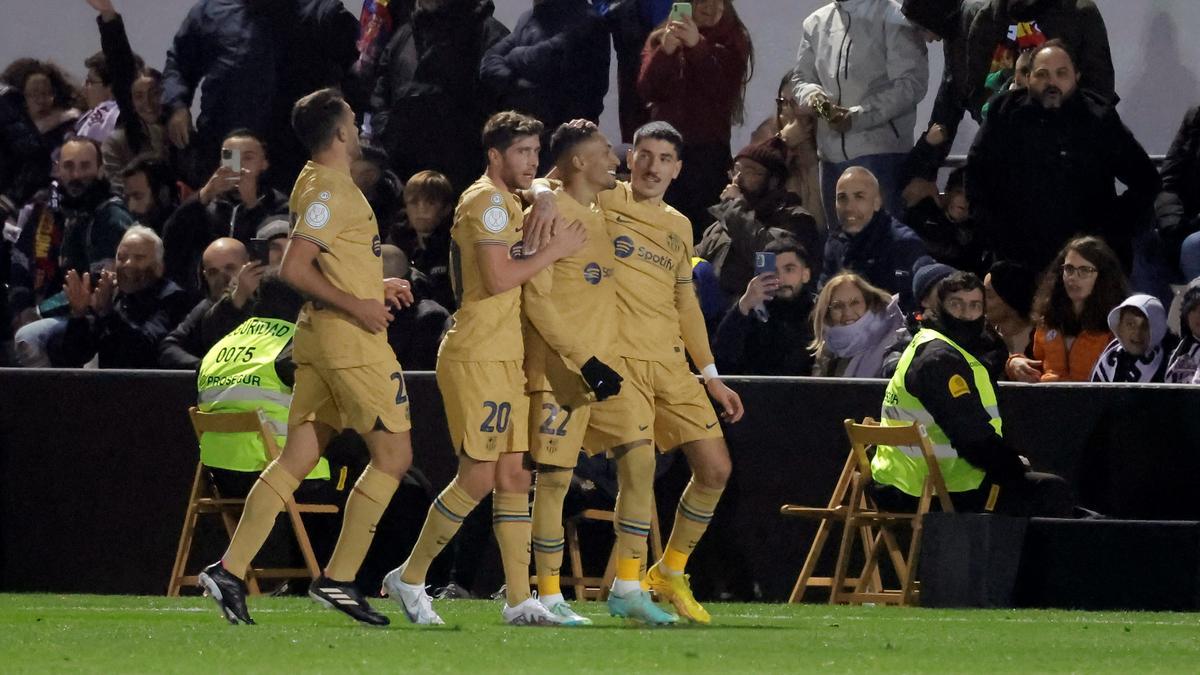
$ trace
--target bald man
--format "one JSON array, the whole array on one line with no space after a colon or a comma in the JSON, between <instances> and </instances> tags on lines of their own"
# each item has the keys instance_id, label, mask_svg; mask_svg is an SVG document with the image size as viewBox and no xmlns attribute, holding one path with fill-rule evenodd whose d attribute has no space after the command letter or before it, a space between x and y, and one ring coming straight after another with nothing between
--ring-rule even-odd
<instances>
[{"instance_id":1,"label":"bald man","mask_svg":"<svg viewBox=\"0 0 1200 675\"><path fill-rule=\"evenodd\" d=\"M251 262L245 245L237 239L225 237L214 240L202 253L201 271L208 295L194 306L187 316L159 345L158 362L162 368L195 370L208 349L225 335L241 315L224 321L213 318L213 307L226 293L252 295L265 268L261 263ZM232 288L235 278L238 282L236 290Z\"/></svg>"},{"instance_id":2,"label":"bald man","mask_svg":"<svg viewBox=\"0 0 1200 675\"><path fill-rule=\"evenodd\" d=\"M874 285L900 297L901 307L910 312L915 306L911 291L911 280L914 264L927 255L923 244L915 232L892 217L883 208L883 198L878 180L870 171L862 167L851 167L845 171L837 181L835 195L835 209L838 232L827 240L820 286L843 270L857 273Z\"/></svg>"}]
</instances>

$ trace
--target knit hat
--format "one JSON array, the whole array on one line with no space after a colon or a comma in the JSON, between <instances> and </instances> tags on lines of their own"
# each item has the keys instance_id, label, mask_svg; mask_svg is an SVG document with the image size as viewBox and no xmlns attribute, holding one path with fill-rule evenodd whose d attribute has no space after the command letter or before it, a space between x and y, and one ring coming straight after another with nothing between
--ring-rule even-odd
<instances>
[{"instance_id":1,"label":"knit hat","mask_svg":"<svg viewBox=\"0 0 1200 675\"><path fill-rule=\"evenodd\" d=\"M254 239L266 241L282 236L287 237L290 232L290 221L285 217L275 217L268 220L261 225L256 232Z\"/></svg>"},{"instance_id":2,"label":"knit hat","mask_svg":"<svg viewBox=\"0 0 1200 675\"><path fill-rule=\"evenodd\" d=\"M1001 299L1018 313L1021 317L1028 318L1032 311L1034 296L1036 292L1036 275L1024 265L1007 261L999 261L992 265L988 272L991 276L991 287Z\"/></svg>"},{"instance_id":3,"label":"knit hat","mask_svg":"<svg viewBox=\"0 0 1200 675\"><path fill-rule=\"evenodd\" d=\"M746 158L761 164L769 173L781 181L785 181L789 175L786 162L786 152L782 144L782 140L775 136L760 143L748 145L738 152L734 159Z\"/></svg>"},{"instance_id":4,"label":"knit hat","mask_svg":"<svg viewBox=\"0 0 1200 675\"><path fill-rule=\"evenodd\" d=\"M935 262L924 265L914 271L912 278L912 286L914 298L918 304L938 283L956 272L955 268L945 264Z\"/></svg>"}]
</instances>

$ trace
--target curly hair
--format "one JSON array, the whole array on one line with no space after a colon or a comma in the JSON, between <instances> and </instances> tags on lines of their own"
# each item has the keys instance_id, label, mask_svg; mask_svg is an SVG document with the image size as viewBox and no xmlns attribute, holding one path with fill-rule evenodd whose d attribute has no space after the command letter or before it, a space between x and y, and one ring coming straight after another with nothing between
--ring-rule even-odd
<instances>
[{"instance_id":1,"label":"curly hair","mask_svg":"<svg viewBox=\"0 0 1200 675\"><path fill-rule=\"evenodd\" d=\"M22 92L29 78L39 74L47 77L54 93L54 103L57 108L64 109L74 107L81 108L85 107L81 90L73 84L65 72L57 65L52 62L46 62L31 58L21 58L10 63L0 75L0 80Z\"/></svg>"},{"instance_id":2,"label":"curly hair","mask_svg":"<svg viewBox=\"0 0 1200 675\"><path fill-rule=\"evenodd\" d=\"M1088 236L1074 239L1067 243L1043 274L1041 284L1035 297L1034 318L1039 319L1045 327L1058 330L1067 335L1077 335L1084 331L1108 331L1107 316L1110 310L1122 303L1129 294L1126 278L1116 255L1104 241L1097 237ZM1061 269L1069 252L1074 252L1096 268L1097 275L1092 292L1085 301L1082 311L1077 315L1067 292Z\"/></svg>"}]
</instances>

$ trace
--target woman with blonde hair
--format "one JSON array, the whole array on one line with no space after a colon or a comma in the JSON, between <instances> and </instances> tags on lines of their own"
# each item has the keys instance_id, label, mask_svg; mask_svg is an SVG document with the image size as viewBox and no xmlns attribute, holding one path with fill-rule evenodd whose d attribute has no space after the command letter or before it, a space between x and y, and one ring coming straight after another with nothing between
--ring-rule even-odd
<instances>
[{"instance_id":1,"label":"woman with blonde hair","mask_svg":"<svg viewBox=\"0 0 1200 675\"><path fill-rule=\"evenodd\" d=\"M814 376L868 378L881 377L884 357L889 349L895 344L904 328L904 318L896 297L872 285L857 274L842 272L829 280L818 295L812 318L814 340L810 345L816 356Z\"/></svg>"}]
</instances>

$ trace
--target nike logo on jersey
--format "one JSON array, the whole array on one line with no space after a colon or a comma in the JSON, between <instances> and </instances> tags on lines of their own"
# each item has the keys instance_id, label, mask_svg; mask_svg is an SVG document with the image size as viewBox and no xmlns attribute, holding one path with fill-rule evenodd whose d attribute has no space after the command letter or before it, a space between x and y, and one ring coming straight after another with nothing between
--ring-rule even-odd
<instances>
[{"instance_id":1,"label":"nike logo on jersey","mask_svg":"<svg viewBox=\"0 0 1200 675\"><path fill-rule=\"evenodd\" d=\"M710 430L716 426L719 422L713 422L713 423L705 425L706 429Z\"/></svg>"}]
</instances>

